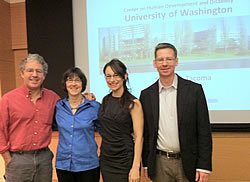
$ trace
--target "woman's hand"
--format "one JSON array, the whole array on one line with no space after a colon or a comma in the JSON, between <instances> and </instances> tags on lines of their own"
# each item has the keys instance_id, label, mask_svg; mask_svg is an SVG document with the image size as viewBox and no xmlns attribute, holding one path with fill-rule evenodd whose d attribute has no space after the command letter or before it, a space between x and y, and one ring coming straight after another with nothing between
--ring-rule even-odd
<instances>
[{"instance_id":1,"label":"woman's hand","mask_svg":"<svg viewBox=\"0 0 250 182\"><path fill-rule=\"evenodd\" d=\"M139 182L140 180L140 170L139 172L140 168L131 168L130 172L129 173L129 182Z\"/></svg>"}]
</instances>

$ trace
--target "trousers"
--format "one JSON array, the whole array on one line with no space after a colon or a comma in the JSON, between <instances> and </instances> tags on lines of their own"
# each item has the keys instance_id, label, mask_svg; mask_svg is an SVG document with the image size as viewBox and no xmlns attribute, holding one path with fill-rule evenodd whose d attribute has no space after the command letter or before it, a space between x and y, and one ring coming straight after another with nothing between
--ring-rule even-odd
<instances>
[{"instance_id":1,"label":"trousers","mask_svg":"<svg viewBox=\"0 0 250 182\"><path fill-rule=\"evenodd\" d=\"M12 158L11 160L6 167L6 168L5 172L6 182L51 182L52 180L52 164L53 154L49 148L45 148L45 149L36 150L32 151L26 151L10 152Z\"/></svg>"}]
</instances>

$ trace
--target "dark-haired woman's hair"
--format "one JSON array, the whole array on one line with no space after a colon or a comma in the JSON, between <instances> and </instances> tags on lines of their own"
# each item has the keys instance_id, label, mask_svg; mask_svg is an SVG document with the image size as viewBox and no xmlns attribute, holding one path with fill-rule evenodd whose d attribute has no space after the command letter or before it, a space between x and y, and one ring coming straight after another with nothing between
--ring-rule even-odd
<instances>
[{"instance_id":1,"label":"dark-haired woman's hair","mask_svg":"<svg viewBox=\"0 0 250 182\"><path fill-rule=\"evenodd\" d=\"M131 94L128 89L127 85L128 79L128 77L126 77L127 72L127 68L123 62L122 62L118 59L115 58L110 61L111 62L106 63L106 64L103 69L103 73L105 74L106 68L109 66L115 74L119 75L123 80L123 83L124 91L120 99L120 103L122 107L125 111L129 111L133 108L134 104L134 102L133 101L135 97L131 95ZM102 104L103 105L102 110L101 112L105 110L105 106L108 101L109 95L110 95L113 93L111 93L107 96L105 97L104 98Z\"/></svg>"},{"instance_id":2,"label":"dark-haired woman's hair","mask_svg":"<svg viewBox=\"0 0 250 182\"><path fill-rule=\"evenodd\" d=\"M81 70L81 69L77 67L73 67L71 68L70 68L64 72L62 79L62 86L63 90L67 93L68 92L66 86L66 82L68 78L70 78L79 77L82 83L82 88L81 92L85 91L87 83L87 79L85 75Z\"/></svg>"}]
</instances>

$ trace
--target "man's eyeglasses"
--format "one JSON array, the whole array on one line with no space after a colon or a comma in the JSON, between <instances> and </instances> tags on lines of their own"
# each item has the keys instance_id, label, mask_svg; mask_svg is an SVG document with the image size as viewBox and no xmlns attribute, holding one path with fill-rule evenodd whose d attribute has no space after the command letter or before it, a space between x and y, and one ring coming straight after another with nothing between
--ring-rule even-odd
<instances>
[{"instance_id":1,"label":"man's eyeglasses","mask_svg":"<svg viewBox=\"0 0 250 182\"><path fill-rule=\"evenodd\" d=\"M73 79L69 78L65 81L68 83L72 83L75 82L77 84L82 83L81 79Z\"/></svg>"},{"instance_id":2,"label":"man's eyeglasses","mask_svg":"<svg viewBox=\"0 0 250 182\"><path fill-rule=\"evenodd\" d=\"M115 75L105 75L105 79L107 80L111 80L113 78L115 80L117 80L121 78L118 74L113 74Z\"/></svg>"},{"instance_id":3,"label":"man's eyeglasses","mask_svg":"<svg viewBox=\"0 0 250 182\"><path fill-rule=\"evenodd\" d=\"M163 58L156 58L155 61L160 64L164 64L163 63L165 60L167 64L173 64L176 59L177 58L172 58L167 57Z\"/></svg>"}]
</instances>

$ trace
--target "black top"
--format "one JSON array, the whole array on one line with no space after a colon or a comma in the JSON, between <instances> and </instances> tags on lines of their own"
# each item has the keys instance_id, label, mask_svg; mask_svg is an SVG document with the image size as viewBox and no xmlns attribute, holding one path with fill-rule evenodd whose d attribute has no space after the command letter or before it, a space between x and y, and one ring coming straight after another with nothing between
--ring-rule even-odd
<instances>
[{"instance_id":1,"label":"black top","mask_svg":"<svg viewBox=\"0 0 250 182\"><path fill-rule=\"evenodd\" d=\"M130 169L132 165L134 152L134 143L132 134L133 132L133 127L132 120L129 109L124 110L120 103L120 98L114 97L110 94L103 100L107 99L105 103L105 108L103 111L104 104L102 104L100 111L100 119L102 142L100 159L101 157L101 166L105 170L111 170L118 173L127 173ZM135 99L135 97L131 95L131 100Z\"/></svg>"}]
</instances>

